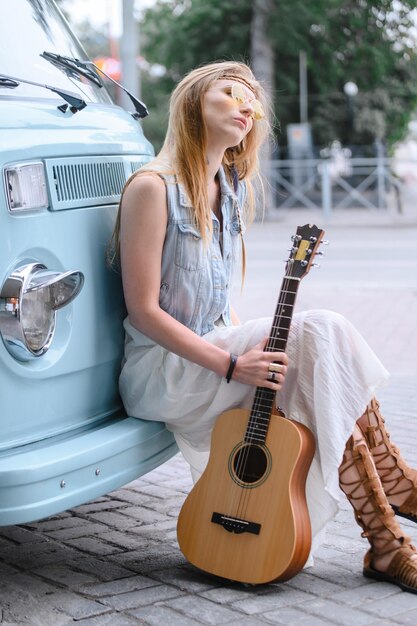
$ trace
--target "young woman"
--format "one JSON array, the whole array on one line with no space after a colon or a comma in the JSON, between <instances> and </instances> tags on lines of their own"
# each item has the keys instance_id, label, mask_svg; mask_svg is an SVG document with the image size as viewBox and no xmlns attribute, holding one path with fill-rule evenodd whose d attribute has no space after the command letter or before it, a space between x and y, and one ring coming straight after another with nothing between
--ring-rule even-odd
<instances>
[{"instance_id":1,"label":"young woman","mask_svg":"<svg viewBox=\"0 0 417 626\"><path fill-rule=\"evenodd\" d=\"M286 353L263 352L272 321L267 318L240 324L230 304L231 283L243 241L243 213L250 215L253 204L252 180L257 171L257 153L269 130L266 95L247 65L233 62L221 62L198 68L186 76L174 90L171 101L169 127L164 145L157 158L130 178L123 193L114 239L116 253L120 253L125 298L127 307L125 357L120 379L120 391L128 414L144 419L164 421L172 432L196 480L208 461L211 432L217 416L231 407L250 406L255 387L262 386L275 390L286 415L307 425L315 435L317 448L307 482L307 497L315 546L323 526L337 513L341 486L354 509L356 518L371 546L365 558L364 575L393 583L410 592L417 593L417 556L409 538L404 535L393 512L417 522L417 473L408 467L388 438L374 393L379 384L387 378L387 372L356 330L341 316L327 311L310 311L294 315Z\"/></svg>"}]
</instances>

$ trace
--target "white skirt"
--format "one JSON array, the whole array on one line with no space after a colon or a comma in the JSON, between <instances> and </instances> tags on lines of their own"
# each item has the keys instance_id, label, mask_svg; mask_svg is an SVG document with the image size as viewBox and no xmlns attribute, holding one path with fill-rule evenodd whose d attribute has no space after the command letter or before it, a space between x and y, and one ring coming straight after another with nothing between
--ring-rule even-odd
<instances>
[{"instance_id":1,"label":"white skirt","mask_svg":"<svg viewBox=\"0 0 417 626\"><path fill-rule=\"evenodd\" d=\"M316 440L316 451L309 473L306 487L308 507L311 519L314 550L320 542L319 534L326 524L337 513L341 492L339 487L338 470L346 444L356 421L361 415L378 386L388 378L388 373L359 333L343 316L330 311L312 310L294 315L287 346L289 365L283 389L277 395L277 403L288 417L304 424L313 432ZM147 339L125 320L126 338L125 360L120 379L120 391L128 415L144 419L163 421L173 433L181 451L191 468L193 479L197 480L208 462L211 432L217 417L223 412L234 407L251 407L255 389L232 380L229 384L216 374L166 350ZM248 321L240 326L218 327L203 337L208 341L238 355L243 353L269 335L272 321L270 317Z\"/></svg>"}]
</instances>

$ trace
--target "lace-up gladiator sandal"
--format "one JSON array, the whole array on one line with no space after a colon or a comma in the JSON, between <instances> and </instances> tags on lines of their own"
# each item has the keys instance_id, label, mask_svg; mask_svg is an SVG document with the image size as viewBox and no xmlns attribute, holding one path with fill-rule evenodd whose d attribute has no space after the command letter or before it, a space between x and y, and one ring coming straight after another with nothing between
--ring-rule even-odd
<instances>
[{"instance_id":1,"label":"lace-up gladiator sandal","mask_svg":"<svg viewBox=\"0 0 417 626\"><path fill-rule=\"evenodd\" d=\"M362 536L367 538L372 548L365 554L363 573L365 577L395 584L405 591L417 594L417 552L410 542L410 538L403 533L387 500L371 454L364 439L354 442L352 437L347 444L342 463L339 469L340 486L347 496L354 510L356 520L363 530Z\"/></svg>"},{"instance_id":2,"label":"lace-up gladiator sandal","mask_svg":"<svg viewBox=\"0 0 417 626\"><path fill-rule=\"evenodd\" d=\"M372 455L387 498L395 513L400 516L417 523L417 471L409 466L402 457L399 450L390 440L390 436L385 427L385 421L379 410L379 404L376 399L372 399L363 415L358 422L360 428L365 438Z\"/></svg>"}]
</instances>

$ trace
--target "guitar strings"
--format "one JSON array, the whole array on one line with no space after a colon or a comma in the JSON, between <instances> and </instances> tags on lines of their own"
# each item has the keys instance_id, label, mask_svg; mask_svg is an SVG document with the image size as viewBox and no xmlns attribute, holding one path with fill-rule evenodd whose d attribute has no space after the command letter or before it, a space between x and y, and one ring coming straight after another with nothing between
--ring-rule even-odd
<instances>
[{"instance_id":1,"label":"guitar strings","mask_svg":"<svg viewBox=\"0 0 417 626\"><path fill-rule=\"evenodd\" d=\"M264 433L263 442L266 442L267 429L265 433L265 424L260 422L267 422L268 427L273 407L272 405L269 416L265 417L265 411L262 405L268 402L268 410L270 402L268 397L271 391L269 388L258 387L255 396L255 401L253 405L246 434L249 440L242 450L235 470L238 476L243 478L246 472L249 460L251 447L253 444L253 435L256 434L257 429ZM281 328L288 330L286 326L281 326L281 321L285 311L285 307L294 306L294 301L291 305L287 301L288 293L294 293L289 290L291 275L292 264L290 259L290 265L286 269L286 273L282 284L281 293L283 296L278 303L274 318L278 323L274 330ZM245 517L249 502L250 495L252 490L247 487L240 487L238 501L231 509L236 511L236 517L241 518ZM265 351L275 351L277 338L270 336L265 347ZM274 323L271 330L271 335L273 335ZM273 400L275 403L275 394Z\"/></svg>"},{"instance_id":2,"label":"guitar strings","mask_svg":"<svg viewBox=\"0 0 417 626\"><path fill-rule=\"evenodd\" d=\"M242 477L245 474L250 454L251 446L253 443L257 444L253 436L258 427L264 432L263 444L266 441L267 431L265 433L265 425L269 426L269 422L273 408L270 401L271 389L259 387L256 394L254 403L247 432L249 441L241 456L241 461L239 469ZM274 320L278 322L274 330L280 329L280 319L282 319L285 306L290 306L286 300L289 292L288 288L290 283L288 272L284 278L281 293L284 297L279 300ZM237 516L243 518L245 517L252 491L247 487L242 487L240 494L240 499L237 508ZM270 336L264 351L274 351L276 348L275 344L277 338ZM269 416L265 417L264 403L268 405ZM274 324L271 330L271 335L273 334ZM273 397L271 402L275 402L275 397Z\"/></svg>"}]
</instances>

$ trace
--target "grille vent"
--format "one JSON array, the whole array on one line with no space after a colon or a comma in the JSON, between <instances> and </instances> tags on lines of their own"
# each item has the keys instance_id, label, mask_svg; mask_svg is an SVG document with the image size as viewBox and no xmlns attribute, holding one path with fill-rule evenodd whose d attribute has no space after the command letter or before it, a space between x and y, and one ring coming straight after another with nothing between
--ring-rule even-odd
<instances>
[{"instance_id":1,"label":"grille vent","mask_svg":"<svg viewBox=\"0 0 417 626\"><path fill-rule=\"evenodd\" d=\"M123 157L119 156L79 157L59 159L49 159L45 161L47 173L49 193L51 201L50 206L51 210L58 210L113 204L118 203L124 184L130 175L150 159L145 156L132 155Z\"/></svg>"}]
</instances>

